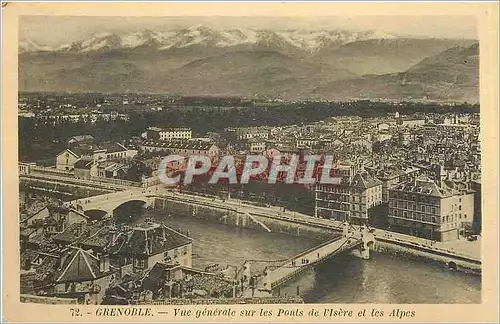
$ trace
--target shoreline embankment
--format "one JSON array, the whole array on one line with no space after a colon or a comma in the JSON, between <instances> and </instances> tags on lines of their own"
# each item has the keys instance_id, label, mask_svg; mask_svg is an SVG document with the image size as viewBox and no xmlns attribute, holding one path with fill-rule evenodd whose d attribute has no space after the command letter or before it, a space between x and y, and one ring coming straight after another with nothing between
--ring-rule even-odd
<instances>
[{"instance_id":1,"label":"shoreline embankment","mask_svg":"<svg viewBox=\"0 0 500 324\"><path fill-rule=\"evenodd\" d=\"M340 228L336 224L310 217L291 217L272 209L243 204L236 205L215 200L198 199L194 196L184 195L166 197L155 197L153 206L155 210L160 210L171 215L180 215L207 220L232 226L271 232L284 233L290 235L313 238L319 240L329 240L333 234L339 234ZM451 270L481 275L481 261L468 256L460 255L451 251L447 251L425 245L394 238L377 235L377 230L375 230L376 241L373 247L374 251L399 257L414 259L419 261L439 264Z\"/></svg>"}]
</instances>

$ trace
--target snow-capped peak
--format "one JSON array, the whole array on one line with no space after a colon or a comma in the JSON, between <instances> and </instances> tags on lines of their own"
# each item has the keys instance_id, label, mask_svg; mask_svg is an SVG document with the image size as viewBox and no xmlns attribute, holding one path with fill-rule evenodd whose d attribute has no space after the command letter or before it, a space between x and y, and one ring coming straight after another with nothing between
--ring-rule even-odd
<instances>
[{"instance_id":1,"label":"snow-capped peak","mask_svg":"<svg viewBox=\"0 0 500 324\"><path fill-rule=\"evenodd\" d=\"M56 50L56 49L49 46L45 46L41 45L30 39L24 39L26 40L19 41L18 46L19 53L27 52L46 51L52 51Z\"/></svg>"},{"instance_id":2,"label":"snow-capped peak","mask_svg":"<svg viewBox=\"0 0 500 324\"><path fill-rule=\"evenodd\" d=\"M374 30L376 31L371 32L367 38L365 39L393 39L397 38L396 36L389 34L379 30Z\"/></svg>"},{"instance_id":3,"label":"snow-capped peak","mask_svg":"<svg viewBox=\"0 0 500 324\"><path fill-rule=\"evenodd\" d=\"M196 25L178 30L161 32L148 30L144 30L120 35L114 33L104 32L93 35L86 39L74 42L68 45L63 45L53 48L42 46L30 41L20 42L20 51L34 51L43 50L87 52L113 50L124 48L134 48L147 46L162 50L173 48L183 48L198 45L221 47L228 47L242 45L250 45L281 48L291 48L311 52L316 52L322 48L333 44L340 45L360 40L375 39L388 39L396 37L379 31L361 32L355 32L340 30L320 30L316 31L298 30L258 30L239 28L220 30L215 30L202 25Z\"/></svg>"}]
</instances>

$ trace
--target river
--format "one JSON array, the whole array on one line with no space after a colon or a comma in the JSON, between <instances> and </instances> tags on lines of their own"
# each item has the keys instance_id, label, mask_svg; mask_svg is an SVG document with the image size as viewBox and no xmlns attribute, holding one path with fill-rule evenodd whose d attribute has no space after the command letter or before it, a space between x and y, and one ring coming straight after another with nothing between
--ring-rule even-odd
<instances>
[{"instance_id":1,"label":"river","mask_svg":"<svg viewBox=\"0 0 500 324\"><path fill-rule=\"evenodd\" d=\"M439 304L444 303L481 303L481 277L474 275L450 271L438 265L394 257L380 253L372 252L370 260L361 260L348 254L342 255L302 274L300 278L279 289L281 294L296 295L298 286L299 293L307 303L390 303L394 304L417 303ZM199 268L216 263L240 266L244 260L260 260L252 262L252 267L263 268L267 263L263 261L286 259L320 243L309 238L289 236L291 235L238 228L188 217L168 217L156 215L155 220L175 229L180 229L185 233L188 229L193 240L193 266Z\"/></svg>"}]
</instances>

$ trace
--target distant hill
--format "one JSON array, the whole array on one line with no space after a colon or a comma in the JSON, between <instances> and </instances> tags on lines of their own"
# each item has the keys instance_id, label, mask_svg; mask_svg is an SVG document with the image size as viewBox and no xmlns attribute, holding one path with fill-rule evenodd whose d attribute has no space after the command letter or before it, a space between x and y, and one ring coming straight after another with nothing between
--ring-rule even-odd
<instances>
[{"instance_id":1,"label":"distant hill","mask_svg":"<svg viewBox=\"0 0 500 324\"><path fill-rule=\"evenodd\" d=\"M477 42L469 40L437 39L420 39L398 38L396 39L374 39L357 41L345 44L344 46L332 48L327 47L323 48L314 55L314 60L330 65L341 66L359 75L374 74L386 74L404 71L426 58L437 54L449 48L457 46L469 46Z\"/></svg>"},{"instance_id":2,"label":"distant hill","mask_svg":"<svg viewBox=\"0 0 500 324\"><path fill-rule=\"evenodd\" d=\"M124 92L162 92L186 95L237 95L246 96L263 95L288 99L323 98L354 98L363 97L417 99L425 97L438 100L469 100L477 98L478 77L477 68L477 46L474 41L467 40L399 38L375 32L321 31L288 30L282 31L237 29L217 31L200 25L172 32L157 32L146 30L122 35L103 33L68 44L50 47L28 40L21 40L19 51L19 87L21 91Z\"/></svg>"},{"instance_id":3,"label":"distant hill","mask_svg":"<svg viewBox=\"0 0 500 324\"><path fill-rule=\"evenodd\" d=\"M315 97L335 99L358 98L373 98L397 100L423 100L446 101L458 101L479 102L479 58L478 43L467 47L454 47L427 58L403 72L380 75L368 75L348 80L333 81L317 88L313 92Z\"/></svg>"}]
</instances>

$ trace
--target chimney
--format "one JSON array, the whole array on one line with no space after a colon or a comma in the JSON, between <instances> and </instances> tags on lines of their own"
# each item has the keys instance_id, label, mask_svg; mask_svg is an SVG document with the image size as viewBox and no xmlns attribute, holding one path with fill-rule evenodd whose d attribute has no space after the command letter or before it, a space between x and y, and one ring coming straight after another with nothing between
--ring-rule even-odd
<instances>
[{"instance_id":1,"label":"chimney","mask_svg":"<svg viewBox=\"0 0 500 324\"><path fill-rule=\"evenodd\" d=\"M116 229L112 228L111 228L108 233L109 233L109 246L113 246L115 244L117 237L117 233Z\"/></svg>"},{"instance_id":2,"label":"chimney","mask_svg":"<svg viewBox=\"0 0 500 324\"><path fill-rule=\"evenodd\" d=\"M100 267L99 269L101 273L104 273L109 271L110 269L110 265L109 254L105 253L101 256L100 260L99 265L100 263Z\"/></svg>"},{"instance_id":3,"label":"chimney","mask_svg":"<svg viewBox=\"0 0 500 324\"><path fill-rule=\"evenodd\" d=\"M83 221L79 223L78 223L76 227L75 235L78 236L80 236L81 235L83 231L83 227L85 222Z\"/></svg>"},{"instance_id":4,"label":"chimney","mask_svg":"<svg viewBox=\"0 0 500 324\"><path fill-rule=\"evenodd\" d=\"M150 254L151 254L152 243L151 238L148 238L146 241L146 245L147 253Z\"/></svg>"}]
</instances>

